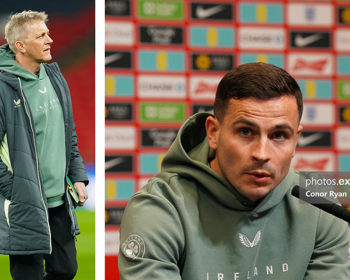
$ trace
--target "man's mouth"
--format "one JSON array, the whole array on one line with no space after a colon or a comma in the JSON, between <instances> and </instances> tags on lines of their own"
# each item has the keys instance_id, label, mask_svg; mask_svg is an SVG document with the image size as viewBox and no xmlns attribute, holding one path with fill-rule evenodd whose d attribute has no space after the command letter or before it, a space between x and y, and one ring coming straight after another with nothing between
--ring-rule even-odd
<instances>
[{"instance_id":1,"label":"man's mouth","mask_svg":"<svg viewBox=\"0 0 350 280\"><path fill-rule=\"evenodd\" d=\"M262 183L267 181L271 176L271 174L266 172L258 171L252 171L247 173L252 180L256 182Z\"/></svg>"}]
</instances>

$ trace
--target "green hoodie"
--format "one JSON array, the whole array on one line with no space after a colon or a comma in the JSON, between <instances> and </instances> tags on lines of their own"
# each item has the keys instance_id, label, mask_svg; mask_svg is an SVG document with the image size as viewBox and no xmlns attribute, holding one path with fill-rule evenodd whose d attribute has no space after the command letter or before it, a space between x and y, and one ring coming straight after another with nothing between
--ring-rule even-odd
<instances>
[{"instance_id":1,"label":"green hoodie","mask_svg":"<svg viewBox=\"0 0 350 280\"><path fill-rule=\"evenodd\" d=\"M147 185L132 197L125 210L120 231L119 271L122 280L152 280L156 279L173 280L231 280L256 279L295 280L308 279L321 280L350 279L349 241L350 237L347 223L310 205L302 203L290 193L291 188L299 182L299 175L291 169L283 181L259 203L250 202L238 193L235 188L211 170L207 160L214 157L214 151L209 148L205 127L205 121L209 114L201 112L186 121L162 162L162 171L150 180Z\"/></svg>"},{"instance_id":2,"label":"green hoodie","mask_svg":"<svg viewBox=\"0 0 350 280\"><path fill-rule=\"evenodd\" d=\"M23 91L27 99L33 116L36 135L36 145L45 191L48 201L48 208L56 207L64 203L62 196L65 191L65 169L66 165L65 150L64 125L63 114L57 95L44 68L43 64L41 64L38 76L28 71L19 65L15 60L15 55L7 44L0 47L0 69L10 73L18 77Z\"/></svg>"}]
</instances>

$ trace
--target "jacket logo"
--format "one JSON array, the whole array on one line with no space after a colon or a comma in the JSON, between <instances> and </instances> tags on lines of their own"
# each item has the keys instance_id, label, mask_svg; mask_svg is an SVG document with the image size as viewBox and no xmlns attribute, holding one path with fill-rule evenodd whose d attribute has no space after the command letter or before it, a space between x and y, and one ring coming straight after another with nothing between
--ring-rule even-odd
<instances>
[{"instance_id":1,"label":"jacket logo","mask_svg":"<svg viewBox=\"0 0 350 280\"><path fill-rule=\"evenodd\" d=\"M40 90L39 88L39 92L43 94L46 93L47 90L45 86L44 89L45 90Z\"/></svg>"},{"instance_id":2,"label":"jacket logo","mask_svg":"<svg viewBox=\"0 0 350 280\"><path fill-rule=\"evenodd\" d=\"M16 108L21 107L20 103L20 99L19 98L16 102L14 99L15 107Z\"/></svg>"},{"instance_id":3,"label":"jacket logo","mask_svg":"<svg viewBox=\"0 0 350 280\"><path fill-rule=\"evenodd\" d=\"M239 238L241 242L245 247L250 248L255 247L259 243L261 236L261 230L259 230L255 236L253 241L251 243L250 241L246 236L240 233L239 234Z\"/></svg>"},{"instance_id":4,"label":"jacket logo","mask_svg":"<svg viewBox=\"0 0 350 280\"><path fill-rule=\"evenodd\" d=\"M126 257L133 260L136 258L141 258L144 256L145 250L145 244L143 240L140 236L133 234L126 239L126 240L121 247L122 252L125 256Z\"/></svg>"}]
</instances>

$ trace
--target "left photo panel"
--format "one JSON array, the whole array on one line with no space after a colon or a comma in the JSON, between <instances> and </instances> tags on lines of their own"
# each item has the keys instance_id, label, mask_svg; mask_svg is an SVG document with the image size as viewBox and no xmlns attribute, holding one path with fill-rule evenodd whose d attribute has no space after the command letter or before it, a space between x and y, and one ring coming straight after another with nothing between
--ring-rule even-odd
<instances>
[{"instance_id":1,"label":"left photo panel","mask_svg":"<svg viewBox=\"0 0 350 280\"><path fill-rule=\"evenodd\" d=\"M1 280L22 279L60 279L95 280L95 0L28 1L19 0L2 2L0 12L0 208L0 275Z\"/></svg>"}]
</instances>

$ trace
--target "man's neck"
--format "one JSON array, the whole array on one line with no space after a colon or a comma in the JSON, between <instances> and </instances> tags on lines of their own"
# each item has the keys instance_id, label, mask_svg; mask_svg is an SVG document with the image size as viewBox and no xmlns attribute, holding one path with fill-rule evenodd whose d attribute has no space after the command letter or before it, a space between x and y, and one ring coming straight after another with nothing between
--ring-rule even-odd
<instances>
[{"instance_id":1,"label":"man's neck","mask_svg":"<svg viewBox=\"0 0 350 280\"><path fill-rule=\"evenodd\" d=\"M20 55L16 55L16 59L15 59L18 64L25 69L30 72L36 75L38 74L40 68L40 64L36 62L26 60L25 58Z\"/></svg>"}]
</instances>

